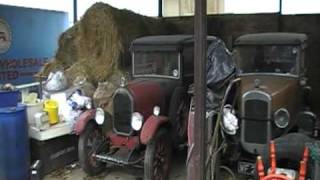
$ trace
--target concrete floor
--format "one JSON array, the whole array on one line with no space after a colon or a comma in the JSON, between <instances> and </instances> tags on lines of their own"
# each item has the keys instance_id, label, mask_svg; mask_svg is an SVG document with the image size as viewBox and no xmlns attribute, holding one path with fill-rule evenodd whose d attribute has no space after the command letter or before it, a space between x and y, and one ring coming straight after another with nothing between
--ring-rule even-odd
<instances>
[{"instance_id":1,"label":"concrete floor","mask_svg":"<svg viewBox=\"0 0 320 180\"><path fill-rule=\"evenodd\" d=\"M130 173L125 169L117 168L113 168L109 170L108 170L100 175L95 177L90 177L79 167L78 163L75 164L71 165L53 172L45 177L44 180L141 180L143 179L136 176L135 176L134 172L129 171L131 172ZM184 158L185 154L183 152L183 154L175 156L173 157L177 157L177 158L173 160L173 163L169 180L185 180L186 178L186 171Z\"/></svg>"},{"instance_id":2,"label":"concrete floor","mask_svg":"<svg viewBox=\"0 0 320 180\"><path fill-rule=\"evenodd\" d=\"M137 174L133 174L137 171L131 169L127 169L116 167L107 170L100 175L93 177L88 176L84 171L80 168L78 163L75 163L64 168L53 172L45 177L44 180L142 180L141 175L139 178ZM170 175L169 180L186 180L187 174L185 163L186 152L182 151L174 153L173 157L176 158L172 160L172 166ZM225 174L222 174L221 180L235 180ZM238 180L246 180L246 178L237 177Z\"/></svg>"}]
</instances>

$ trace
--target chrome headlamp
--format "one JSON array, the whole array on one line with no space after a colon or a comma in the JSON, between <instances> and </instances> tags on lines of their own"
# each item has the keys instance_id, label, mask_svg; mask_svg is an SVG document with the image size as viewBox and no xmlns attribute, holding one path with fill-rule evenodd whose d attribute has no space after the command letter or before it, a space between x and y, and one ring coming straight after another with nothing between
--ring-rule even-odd
<instances>
[{"instance_id":1,"label":"chrome headlamp","mask_svg":"<svg viewBox=\"0 0 320 180\"><path fill-rule=\"evenodd\" d=\"M97 108L96 111L95 120L98 125L102 125L104 123L105 117L105 113L103 109L101 108Z\"/></svg>"},{"instance_id":2,"label":"chrome headlamp","mask_svg":"<svg viewBox=\"0 0 320 180\"><path fill-rule=\"evenodd\" d=\"M279 128L285 128L289 125L290 115L287 109L283 108L281 108L277 110L274 114L274 121L275 125Z\"/></svg>"},{"instance_id":3,"label":"chrome headlamp","mask_svg":"<svg viewBox=\"0 0 320 180\"><path fill-rule=\"evenodd\" d=\"M222 127L224 131L225 132L230 135L235 135L239 127L238 125L238 121L239 121L235 114L235 112L231 105L228 105L228 104L224 106L223 112L222 123Z\"/></svg>"},{"instance_id":4,"label":"chrome headlamp","mask_svg":"<svg viewBox=\"0 0 320 180\"><path fill-rule=\"evenodd\" d=\"M142 127L143 123L143 117L140 113L136 112L135 111L132 115L131 120L131 125L132 127L135 131L139 131Z\"/></svg>"}]
</instances>

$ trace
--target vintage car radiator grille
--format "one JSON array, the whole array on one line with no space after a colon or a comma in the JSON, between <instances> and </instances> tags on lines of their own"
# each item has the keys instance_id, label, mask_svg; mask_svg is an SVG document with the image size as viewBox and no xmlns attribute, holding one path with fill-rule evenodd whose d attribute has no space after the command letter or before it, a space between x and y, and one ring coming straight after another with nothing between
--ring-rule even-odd
<instances>
[{"instance_id":1,"label":"vintage car radiator grille","mask_svg":"<svg viewBox=\"0 0 320 180\"><path fill-rule=\"evenodd\" d=\"M133 104L132 99L128 91L126 90L120 90L122 91L117 91L115 95L113 100L114 112L114 119L113 121L114 129L116 132L117 133L125 135L130 135L132 131L131 124L131 117L133 109L132 104Z\"/></svg>"},{"instance_id":2,"label":"vintage car radiator grille","mask_svg":"<svg viewBox=\"0 0 320 180\"><path fill-rule=\"evenodd\" d=\"M266 120L268 117L268 103L266 101L258 100L247 100L245 103L245 117L250 119L257 120Z\"/></svg>"},{"instance_id":3,"label":"vintage car radiator grille","mask_svg":"<svg viewBox=\"0 0 320 180\"><path fill-rule=\"evenodd\" d=\"M268 104L266 101L260 100L247 100L245 103L245 111L244 115L245 119L244 129L245 131L245 141L249 143L252 143L263 144L267 143L267 139L268 135L267 136L268 128Z\"/></svg>"}]
</instances>

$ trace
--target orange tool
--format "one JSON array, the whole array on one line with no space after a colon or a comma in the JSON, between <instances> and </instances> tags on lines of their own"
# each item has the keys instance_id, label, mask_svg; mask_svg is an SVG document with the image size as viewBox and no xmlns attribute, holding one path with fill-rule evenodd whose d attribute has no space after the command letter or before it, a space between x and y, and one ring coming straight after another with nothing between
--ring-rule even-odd
<instances>
[{"instance_id":1,"label":"orange tool","mask_svg":"<svg viewBox=\"0 0 320 180\"><path fill-rule=\"evenodd\" d=\"M270 144L270 163L271 167L270 168L270 172L266 175L265 175L263 162L261 156L258 156L257 158L256 167L259 179L260 180L293 180L286 176L281 174L276 174L276 149L274 141L271 141ZM303 154L302 160L300 162L299 176L299 180L305 180L305 178L307 170L307 164L309 155L309 151L307 147L305 147Z\"/></svg>"}]
</instances>

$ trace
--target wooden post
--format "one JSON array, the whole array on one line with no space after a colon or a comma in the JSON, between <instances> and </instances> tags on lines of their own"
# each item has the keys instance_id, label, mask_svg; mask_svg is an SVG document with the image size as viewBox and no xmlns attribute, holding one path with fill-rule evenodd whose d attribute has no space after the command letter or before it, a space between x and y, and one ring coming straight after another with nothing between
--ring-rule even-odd
<instances>
[{"instance_id":1,"label":"wooden post","mask_svg":"<svg viewBox=\"0 0 320 180\"><path fill-rule=\"evenodd\" d=\"M194 24L195 42L194 68L195 95L195 112L193 128L194 138L194 148L191 154L190 160L188 164L188 169L187 180L205 180L205 159L206 155L205 150L206 150L205 143L205 115L206 111L205 111L206 77L206 67L207 33L207 0L195 0L195 20Z\"/></svg>"}]
</instances>

